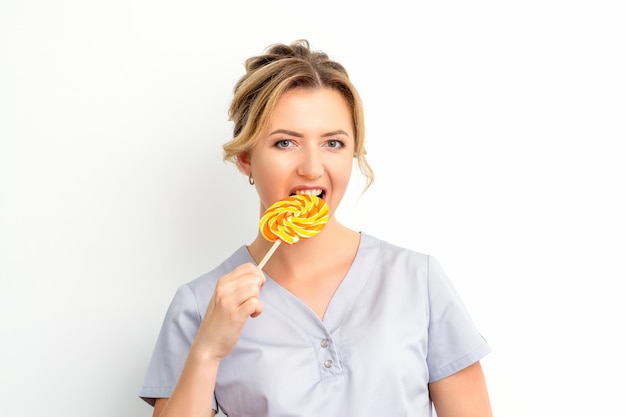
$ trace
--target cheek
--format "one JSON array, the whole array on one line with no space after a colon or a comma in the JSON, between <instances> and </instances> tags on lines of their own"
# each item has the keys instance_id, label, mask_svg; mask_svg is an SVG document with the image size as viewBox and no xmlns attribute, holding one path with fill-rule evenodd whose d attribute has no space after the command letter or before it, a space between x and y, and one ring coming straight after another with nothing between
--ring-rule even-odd
<instances>
[{"instance_id":1,"label":"cheek","mask_svg":"<svg viewBox=\"0 0 626 417\"><path fill-rule=\"evenodd\" d=\"M257 190L262 199L267 199L267 202L272 203L278 198L282 198L282 195L276 195L276 193L282 192L284 188L284 183L289 176L284 167L279 163L275 161L269 163L265 162L254 165L255 184L256 183Z\"/></svg>"},{"instance_id":2,"label":"cheek","mask_svg":"<svg viewBox=\"0 0 626 417\"><path fill-rule=\"evenodd\" d=\"M280 172L280 165L274 162L270 162L261 158L259 158L252 163L253 172L257 178L261 179L262 178L271 178L277 176L277 172Z\"/></svg>"},{"instance_id":3,"label":"cheek","mask_svg":"<svg viewBox=\"0 0 626 417\"><path fill-rule=\"evenodd\" d=\"M280 181L285 179L287 175L286 174L287 170L284 167L277 163L269 165L262 167L262 175L265 180L271 184L274 183L274 184Z\"/></svg>"},{"instance_id":4,"label":"cheek","mask_svg":"<svg viewBox=\"0 0 626 417\"><path fill-rule=\"evenodd\" d=\"M346 189L348 187L351 177L353 168L353 164L349 161L344 160L341 164L337 164L335 169L333 171L332 179L333 183L333 187L338 191L342 188Z\"/></svg>"},{"instance_id":5,"label":"cheek","mask_svg":"<svg viewBox=\"0 0 626 417\"><path fill-rule=\"evenodd\" d=\"M340 170L341 170L341 176L344 178L345 182L349 182L350 179L352 174L354 164L354 160L352 157L342 162Z\"/></svg>"}]
</instances>

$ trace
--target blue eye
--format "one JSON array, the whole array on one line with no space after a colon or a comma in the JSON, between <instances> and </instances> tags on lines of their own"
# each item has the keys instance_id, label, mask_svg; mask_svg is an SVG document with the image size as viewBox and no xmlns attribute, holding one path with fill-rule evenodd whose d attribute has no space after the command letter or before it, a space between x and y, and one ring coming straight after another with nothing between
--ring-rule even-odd
<instances>
[{"instance_id":1,"label":"blue eye","mask_svg":"<svg viewBox=\"0 0 626 417\"><path fill-rule=\"evenodd\" d=\"M329 140L327 143L327 145L331 148L340 148L344 147L344 143L342 141L338 140Z\"/></svg>"},{"instance_id":2,"label":"blue eye","mask_svg":"<svg viewBox=\"0 0 626 417\"><path fill-rule=\"evenodd\" d=\"M291 140L287 139L283 139L278 141L277 141L274 146L278 148L288 148L291 144L292 143Z\"/></svg>"}]
</instances>

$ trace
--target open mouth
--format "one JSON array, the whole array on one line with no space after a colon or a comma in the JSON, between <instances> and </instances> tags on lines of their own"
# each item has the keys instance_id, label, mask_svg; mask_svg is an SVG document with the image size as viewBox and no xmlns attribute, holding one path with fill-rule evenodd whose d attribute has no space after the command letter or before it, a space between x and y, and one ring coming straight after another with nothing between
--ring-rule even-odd
<instances>
[{"instance_id":1,"label":"open mouth","mask_svg":"<svg viewBox=\"0 0 626 417\"><path fill-rule=\"evenodd\" d=\"M325 195L325 194L324 190L320 189L309 189L305 190L298 190L291 194L292 195L300 194L301 195L314 195L318 197L319 198L324 199Z\"/></svg>"}]
</instances>

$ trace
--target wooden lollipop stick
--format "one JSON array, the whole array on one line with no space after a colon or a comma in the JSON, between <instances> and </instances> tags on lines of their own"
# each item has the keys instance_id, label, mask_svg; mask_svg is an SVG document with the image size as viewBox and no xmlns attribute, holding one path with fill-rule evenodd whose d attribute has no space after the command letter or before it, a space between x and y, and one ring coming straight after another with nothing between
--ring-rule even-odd
<instances>
[{"instance_id":1,"label":"wooden lollipop stick","mask_svg":"<svg viewBox=\"0 0 626 417\"><path fill-rule=\"evenodd\" d=\"M273 245L268 251L264 257L258 265L259 269L262 269L265 265L269 259L278 247L282 241L279 239L275 241Z\"/></svg>"}]
</instances>

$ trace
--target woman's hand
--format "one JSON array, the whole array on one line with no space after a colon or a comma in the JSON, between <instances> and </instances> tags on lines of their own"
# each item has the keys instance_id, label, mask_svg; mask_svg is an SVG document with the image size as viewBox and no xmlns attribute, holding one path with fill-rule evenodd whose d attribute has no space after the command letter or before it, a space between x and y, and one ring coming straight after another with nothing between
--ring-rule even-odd
<instances>
[{"instance_id":1,"label":"woman's hand","mask_svg":"<svg viewBox=\"0 0 626 417\"><path fill-rule=\"evenodd\" d=\"M249 317L255 317L262 313L263 306L259 298L261 289L265 282L265 274L255 265L247 262L219 279L195 338L193 342L181 375L171 397L158 399L155 405L153 416L165 417L174 416L213 416L217 413L212 408L213 396L206 394L214 391L219 364L222 358L231 352L238 340L244 325Z\"/></svg>"},{"instance_id":2,"label":"woman's hand","mask_svg":"<svg viewBox=\"0 0 626 417\"><path fill-rule=\"evenodd\" d=\"M262 313L263 307L259 297L261 289L265 282L265 275L257 266L251 263L246 263L220 278L217 284L191 349L197 349L208 354L212 357L219 360L231 352L240 336L242 329L249 317L256 317Z\"/></svg>"}]
</instances>

